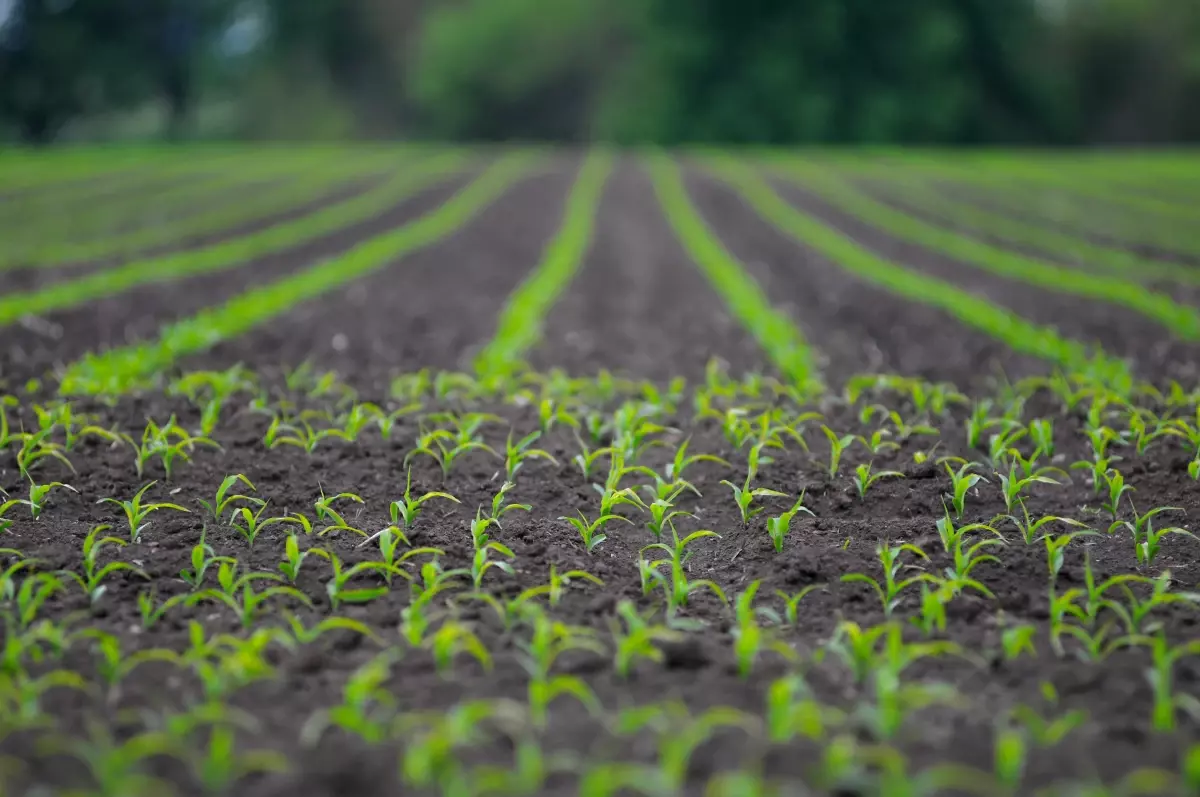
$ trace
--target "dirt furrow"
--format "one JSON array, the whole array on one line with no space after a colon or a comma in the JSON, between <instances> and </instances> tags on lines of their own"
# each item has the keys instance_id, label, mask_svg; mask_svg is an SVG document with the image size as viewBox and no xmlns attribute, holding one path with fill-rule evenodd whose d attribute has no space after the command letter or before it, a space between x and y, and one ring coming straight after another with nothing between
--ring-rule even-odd
<instances>
[{"instance_id":1,"label":"dirt furrow","mask_svg":"<svg viewBox=\"0 0 1200 797\"><path fill-rule=\"evenodd\" d=\"M868 372L889 372L954 383L963 388L984 388L1002 374L1011 379L1046 370L1041 364L1011 351L1003 343L963 326L937 309L907 302L847 274L834 263L765 222L732 189L697 169L687 173L688 189L701 212L729 250L740 259L769 296L795 320L819 354L822 371L830 385L840 385L853 375Z\"/></svg>"},{"instance_id":2,"label":"dirt furrow","mask_svg":"<svg viewBox=\"0 0 1200 797\"><path fill-rule=\"evenodd\" d=\"M328 192L292 207L249 220L242 220L218 230L184 236L172 241L108 256L50 266L20 266L2 271L4 281L0 285L0 295L41 290L62 281L73 279L138 260L160 257L203 248L262 231L270 227L296 220L362 194L381 182L381 178L376 176L329 188ZM199 213L212 208L198 208ZM226 202L233 197L225 197Z\"/></svg>"},{"instance_id":3,"label":"dirt furrow","mask_svg":"<svg viewBox=\"0 0 1200 797\"><path fill-rule=\"evenodd\" d=\"M154 336L161 326L186 317L229 298L252 286L287 276L315 262L336 256L367 239L411 221L435 208L468 182L469 175L455 175L404 200L383 214L297 246L252 260L236 267L177 280L143 285L131 290L4 329L0 360L5 367L0 378L12 382L43 376L47 370L73 360L86 353L122 345Z\"/></svg>"},{"instance_id":4,"label":"dirt furrow","mask_svg":"<svg viewBox=\"0 0 1200 797\"><path fill-rule=\"evenodd\" d=\"M854 239L859 245L899 265L957 285L1019 314L1030 321L1055 328L1065 336L1100 346L1112 355L1133 360L1136 373L1144 377L1171 378L1189 381L1195 378L1200 346L1173 339L1164 327L1146 316L1126 308L1065 293L1043 290L1015 280L996 275L923 246L907 242L881 231L834 207L796 185L777 180L774 184L780 195L799 209Z\"/></svg>"},{"instance_id":5,"label":"dirt furrow","mask_svg":"<svg viewBox=\"0 0 1200 797\"><path fill-rule=\"evenodd\" d=\"M762 350L733 317L683 249L663 214L647 172L632 157L616 164L601 201L593 245L575 278L546 318L543 341L532 354L532 363L538 368L561 367L574 374L591 375L604 368L626 376L650 379L699 378L712 357L726 361L735 373L760 370L766 365Z\"/></svg>"},{"instance_id":6,"label":"dirt furrow","mask_svg":"<svg viewBox=\"0 0 1200 797\"><path fill-rule=\"evenodd\" d=\"M543 250L562 220L563 203L579 166L574 158L542 174L525 178L461 229L442 242L410 254L393 265L319 299L298 306L258 330L188 360L183 367L227 367L238 361L264 368L299 365L303 360L344 374L363 390L378 389L396 372L427 368L454 369L468 367L474 354L494 333L498 316L508 296L540 259Z\"/></svg>"}]
</instances>

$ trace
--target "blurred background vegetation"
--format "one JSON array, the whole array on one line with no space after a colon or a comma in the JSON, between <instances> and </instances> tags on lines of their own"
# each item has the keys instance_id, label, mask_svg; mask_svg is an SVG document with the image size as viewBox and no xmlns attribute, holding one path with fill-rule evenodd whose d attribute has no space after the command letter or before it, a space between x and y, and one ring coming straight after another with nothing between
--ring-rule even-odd
<instances>
[{"instance_id":1,"label":"blurred background vegetation","mask_svg":"<svg viewBox=\"0 0 1200 797\"><path fill-rule=\"evenodd\" d=\"M319 140L386 138L646 143L1060 144L1182 142L1200 140L1200 0L0 0L0 139L31 142L137 138Z\"/></svg>"}]
</instances>

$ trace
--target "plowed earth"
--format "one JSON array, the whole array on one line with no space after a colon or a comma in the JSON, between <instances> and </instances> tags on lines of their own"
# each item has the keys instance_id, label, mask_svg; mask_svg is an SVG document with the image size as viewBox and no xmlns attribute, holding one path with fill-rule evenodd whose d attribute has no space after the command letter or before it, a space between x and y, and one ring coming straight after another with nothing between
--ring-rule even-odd
<instances>
[{"instance_id":1,"label":"plowed earth","mask_svg":"<svg viewBox=\"0 0 1200 797\"><path fill-rule=\"evenodd\" d=\"M850 485L854 466L872 457L855 446L833 480L824 470L829 446L815 424L805 434L811 453L792 447L763 469L760 484L795 496L803 490L815 517L798 516L781 554L774 552L761 515L744 527L721 479L742 480L746 461L711 420L694 421L686 400L664 439L736 462L735 470L703 462L687 473L704 497L681 498L680 532L710 528L722 536L697 541L689 570L735 594L760 580L759 602L783 610L775 594L823 584L800 604L799 622L778 632L802 657L801 671L820 702L849 709L871 696L834 657L811 658L844 619L866 627L884 620L880 602L864 585L839 581L847 573L879 575L878 544L913 542L931 554L930 573L948 566L935 529L949 484L942 469L912 458L940 438L938 453L967 455L962 407L939 422L940 437L917 437L873 458L875 469L897 469L905 476L881 481L861 501ZM1145 653L1119 650L1100 663L1055 656L1049 647L1046 553L1008 529L1009 545L973 573L996 597L965 595L950 604L945 635L977 659L942 656L916 662L904 679L952 684L966 703L914 712L893 740L914 772L949 760L991 770L994 720L1019 703L1051 715L1081 708L1090 719L1057 746L1032 750L1023 793L1062 779L1113 781L1143 765L1173 769L1199 724L1183 712L1176 734L1152 733ZM463 369L493 331L504 300L535 265L558 224L574 168L526 178L448 239L182 364L186 368L225 368L240 361L270 379L305 360L335 370L367 400L385 401L389 375L422 368ZM688 258L663 217L646 174L636 163L622 160L607 184L592 245L576 277L549 314L532 364L587 376L602 368L665 385L675 375L702 381L709 358L720 357L733 375L769 370L760 351ZM151 580L117 572L94 609L78 590L52 595L42 614L114 634L124 650L188 647L190 620L210 634L243 633L233 613L215 603L177 608L145 630L136 598L149 584L161 600L188 590L179 578L202 529L197 500L211 498L225 474L244 473L276 514L310 511L317 496L353 491L366 502L348 510L355 526L373 531L387 525L387 506L404 492L404 460L419 432L416 416L401 418L389 442L370 432L355 442L327 441L310 455L297 448L264 449L265 417L231 405L214 435L222 451L200 450L169 479L152 464L145 479L161 479L149 496L182 503L192 514L162 512L120 557L138 563ZM865 285L759 220L730 190L698 171L687 173L688 190L707 222L778 307L785 308L821 355L826 378L837 387L856 372L893 372L947 382L983 395L999 373L1014 379L1046 369L938 313ZM227 701L255 718L255 728L238 732L238 748L278 750L290 761L290 773L246 776L227 793L257 797L415 794L396 776L403 745L330 730L314 748L303 745L300 731L314 710L338 704L346 679L379 651L373 641L337 630L292 651L270 648L275 675L232 690ZM531 461L520 474L512 497L534 509L509 515L494 536L516 553L512 576L492 571L484 587L503 597L546 582L549 571L586 570L605 584L573 583L550 615L563 622L607 632L621 598L648 609L661 600L643 595L635 563L640 548L654 541L644 526L618 524L590 555L561 516L595 512L597 495L572 463L575 438L560 426L539 441L559 462ZM460 183L451 181L368 223L221 274L145 287L1 333L0 371L13 387L89 351L144 338L161 325L327 257L433 207ZM609 656L572 652L555 669L582 678L607 710L678 698L693 713L724 705L762 717L769 684L796 667L767 651L747 678L737 673L730 640L730 609L700 591L684 613L704 626L664 645L662 662L642 661L629 679L617 676ZM1196 353L1128 314L1011 283L894 241L794 190L785 197L891 259L960 284L1068 334L1111 345L1155 380L1178 375ZM98 498L129 498L141 487L128 449L87 441L71 456L75 474L52 462L41 473L75 487L54 493L41 520L19 519L0 543L39 560L44 571L78 567L82 540L95 523L118 523L121 515ZM466 656L442 674L428 651L409 649L382 685L401 709L443 712L476 698L525 700L528 680L515 636L482 604L460 603L454 614L473 629L495 660L490 672ZM42 703L66 733L86 738L93 717L122 735L142 726L137 711L176 711L204 698L200 682L172 663L142 664L109 696L53 690ZM433 501L409 534L413 545L440 548L447 568L470 565L469 521L504 481L495 458L475 451L445 479L427 457L413 460L414 492L445 489L462 504ZM811 782L823 748L805 740L777 746L731 729L704 741L687 766L685 793L699 795L715 772L747 768L790 783ZM597 761L654 762L653 736L615 734L569 697L553 702L541 747ZM1179 506L1192 518L1200 509L1184 450L1168 443L1121 463L1141 507ZM43 751L26 730L0 740L0 752L23 762L7 793L41 795L92 783L77 760ZM1085 550L1098 577L1141 571L1126 533L1093 537L1069 550L1058 581L1064 587L1083 586ZM199 416L186 401L155 396L90 407L106 424L136 430L174 414L190 428ZM216 554L237 556L243 571L277 572L286 534L275 526L250 547L226 528L207 533ZM310 626L329 613L327 562L310 557L295 584L315 605L275 602L255 627L275 625L284 606ZM1035 512L1087 519L1099 500L1081 474L1070 485L1032 490ZM338 609L392 642L410 591L400 584L383 598ZM1199 581L1200 542L1182 537L1167 540L1153 571L1169 568L1183 590ZM1079 416L1056 417L1057 465L1089 457ZM1001 619L1035 626L1037 655L1008 660L1000 654ZM972 491L962 523L991 520L1006 509L993 479ZM198 778L175 758L153 758L149 768L184 794L202 794ZM1167 636L1176 642L1200 636L1194 605L1160 612ZM508 762L513 742L499 735L458 754L468 764ZM358 538L344 532L316 540L348 565L368 557ZM829 403L824 421L841 433L870 433L853 410ZM99 660L79 644L59 664L98 682ZM533 407L483 406L526 433L538 427ZM1177 691L1200 692L1200 659L1193 655L1176 666ZM24 489L11 452L0 455L0 486L17 496ZM557 774L541 793L577 794L575 778ZM485 441L502 449L508 424L486 426ZM651 447L644 463L660 471L667 455ZM914 616L916 599L908 597L896 615ZM1046 682L1054 685L1060 703L1046 705ZM774 515L791 501L767 499Z\"/></svg>"}]
</instances>

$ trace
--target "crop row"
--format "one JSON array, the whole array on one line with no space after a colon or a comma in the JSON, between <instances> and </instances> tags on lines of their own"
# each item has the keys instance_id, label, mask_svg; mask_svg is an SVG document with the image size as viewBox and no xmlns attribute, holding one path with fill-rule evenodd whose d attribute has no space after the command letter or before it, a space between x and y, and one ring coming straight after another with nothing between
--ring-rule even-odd
<instances>
[{"instance_id":1,"label":"crop row","mask_svg":"<svg viewBox=\"0 0 1200 797\"><path fill-rule=\"evenodd\" d=\"M1135 404L1080 375L1020 382L1007 395L974 402L951 387L877 375L854 380L841 399L816 411L792 386L766 378L733 382L717 368L692 388L521 373L502 384L451 374L408 374L385 407L365 403L335 377L303 370L289 373L283 393L246 371L227 373L185 373L166 388L185 400L178 418L134 428L63 403L8 402L2 454L24 475L3 510L9 525L0 599L10 631L0 669L11 734L29 734L85 763L89 795L171 793L148 773L153 755L180 760L187 781L221 793L250 776L289 770L331 736L388 751L403 787L446 795L535 794L566 779L582 794L677 794L696 781L690 763L708 740L738 750L731 770L707 783L709 794L795 794L801 780L817 792L936 794L953 784L1004 797L1032 793L1029 768L1091 738L1092 711L1046 684L1044 701L990 708L954 686L1037 676L1049 660L1101 679L1116 658L1132 656L1151 673L1137 699L1124 704L1151 733L1145 767L1094 784L1063 762L1043 794L1190 794L1199 783L1191 701L1181 677L1200 656L1185 620L1200 604L1163 562L1186 563L1196 543L1167 505L1133 506L1132 492L1152 493L1155 475L1138 480L1138 461L1180 452L1197 457L1196 393L1145 393ZM819 524L857 506L901 497L935 447L948 452L935 466L944 508L921 539L881 539L861 527L841 547L875 548L874 564L775 591L731 566L720 539L736 539L758 565L820 544ZM236 701L280 681L283 665L309 646L336 657L338 635L358 638L371 656L336 684L341 692L313 705L293 696L307 720L271 735L239 720ZM632 705L613 696L666 667L683 639L712 639L725 695L763 678L756 709L654 696ZM148 680L175 684L164 716L139 714L131 737L94 723L85 738L54 721L57 693L73 691L98 711L116 707ZM985 769L909 763L907 752L941 710L981 726L995 759ZM315 485L305 501L257 478L274 460L323 480L325 449L341 449L378 467L399 463L399 472L335 494ZM506 695L424 708L406 684L429 666L442 679L509 684ZM37 555L45 533L95 500L101 513L69 561L47 567ZM1004 573L1035 572L1051 608L1047 618L1003 611ZM65 606L100 607L136 599L139 635L123 638ZM555 719L575 709L606 744L584 752L556 744ZM240 468L203 492L187 486L192 461L204 457ZM594 621L565 613L611 583L627 596ZM89 474L96 459L128 463L134 486L116 494ZM191 550L180 573L148 572L152 550L169 539ZM543 500L525 490L549 473L571 489ZM831 608L875 603L871 622L833 616ZM563 559L541 560L530 534L568 548ZM1111 576L1092 565L1099 553L1137 568ZM261 449L233 446L256 415ZM960 636L977 624L997 629L981 647ZM1062 493L1091 506L1047 514ZM982 605L995 624L963 620L962 608ZM492 761L494 733L521 754ZM951 666L951 678L922 676L918 664ZM805 762L779 776L779 750ZM504 476L480 488L475 474L484 465ZM506 588L530 572L546 573L521 591ZM350 610L383 605L382 624ZM231 621L229 634L206 629L214 616ZM511 422L513 404L539 408ZM73 669L82 652L94 666Z\"/></svg>"},{"instance_id":2,"label":"crop row","mask_svg":"<svg viewBox=\"0 0 1200 797\"><path fill-rule=\"evenodd\" d=\"M854 278L881 287L903 299L938 308L951 317L1057 369L1092 372L1111 385L1132 386L1128 365L1084 341L1074 340L954 284L887 261L840 232L786 202L756 171L755 163L719 156L701 161L706 168L733 187L766 221L827 257ZM89 356L68 368L64 387L73 392L120 390L143 385L185 355L197 353L274 317L293 303L318 297L320 293L449 233L446 218L464 222L481 206L457 196L447 207L398 231L365 242L336 260L247 293L160 331L159 339ZM30 292L0 297L0 324L68 308L142 284L231 268L254 258L291 247L372 216L441 175L464 168L465 155L453 152L429 157L380 186L307 215L210 246L129 263ZM941 229L897 211L814 167L795 165L783 169L822 197L893 235L939 250L975 267L1034 286L1133 309L1158 321L1178 339L1194 340L1200 332L1196 311L1131 280L1092 276L1008 252ZM676 235L735 317L755 336L779 371L798 384L821 385L812 348L795 320L779 312L701 219L687 195L677 163L662 154L647 161L660 202ZM575 273L592 239L595 213L612 159L598 152L587 161L568 203L562 228L527 281L516 292L498 320L498 330L476 365L481 371L510 371L537 340L542 319ZM469 195L489 198L512 181L507 178ZM453 210L461 200L472 209L468 212ZM437 235L410 232L437 228Z\"/></svg>"},{"instance_id":3,"label":"crop row","mask_svg":"<svg viewBox=\"0 0 1200 797\"><path fill-rule=\"evenodd\" d=\"M0 268L49 266L121 256L250 223L311 202L341 187L398 168L401 158L392 158L389 164L376 158L357 161L302 164L255 163L163 190L147 190L143 187L126 196L100 202L90 197L78 205L69 198L47 199L48 208L37 210L29 221L0 220L10 242L0 259Z\"/></svg>"},{"instance_id":4,"label":"crop row","mask_svg":"<svg viewBox=\"0 0 1200 797\"><path fill-rule=\"evenodd\" d=\"M909 177L936 183L941 191L948 192L957 200L1003 213L1042 227L1065 229L1076 235L1126 246L1149 246L1193 256L1200 252L1200 240L1189 222L1195 217L1194 206L1186 199L1196 191L1185 191L1183 200L1176 201L1159 199L1130 190L1128 186L1106 185L1084 182L1082 186L1064 176L1053 177L1054 169L1049 167L1042 170L1049 177L1026 179L1005 170L982 170L936 162L923 162L889 171L889 176Z\"/></svg>"},{"instance_id":5,"label":"crop row","mask_svg":"<svg viewBox=\"0 0 1200 797\"><path fill-rule=\"evenodd\" d=\"M232 268L264 255L296 246L382 213L400 201L464 166L461 156L446 153L403 169L376 187L294 219L278 223L261 230L202 247L126 263L72 279L56 282L40 290L9 294L0 299L0 325L10 324L24 316L50 313L125 291L144 283L165 281Z\"/></svg>"},{"instance_id":6,"label":"crop row","mask_svg":"<svg viewBox=\"0 0 1200 797\"><path fill-rule=\"evenodd\" d=\"M68 367L60 385L66 393L120 393L142 385L161 374L183 356L207 350L221 340L236 336L304 301L314 299L329 290L391 263L410 251L430 245L455 231L530 169L531 156L524 152L504 156L480 177L432 211L411 222L355 246L337 258L310 266L294 275L238 295L222 305L214 307L162 329L157 339L90 355ZM450 167L460 165L457 156L449 155L427 162L417 175L400 180L404 193L412 191L415 181L428 180ZM311 222L297 224L291 235L304 234L312 229ZM232 256L219 261L233 266L238 261ZM96 290L106 290L108 283L98 279ZM272 235L272 244L284 239Z\"/></svg>"}]
</instances>

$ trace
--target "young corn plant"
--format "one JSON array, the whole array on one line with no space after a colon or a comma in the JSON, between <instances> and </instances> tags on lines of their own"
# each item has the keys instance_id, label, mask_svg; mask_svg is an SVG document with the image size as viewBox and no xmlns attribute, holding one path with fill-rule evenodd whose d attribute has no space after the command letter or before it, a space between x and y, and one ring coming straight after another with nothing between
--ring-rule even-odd
<instances>
[{"instance_id":1,"label":"young corn plant","mask_svg":"<svg viewBox=\"0 0 1200 797\"><path fill-rule=\"evenodd\" d=\"M766 507L754 507L755 498L772 497L787 497L785 493L773 489L758 487L752 487L752 483L756 477L759 465L760 448L756 445L750 451L746 478L740 487L726 479L720 482L731 489L735 503L741 516L744 527L748 527L750 520L765 511Z\"/></svg>"},{"instance_id":2,"label":"young corn plant","mask_svg":"<svg viewBox=\"0 0 1200 797\"><path fill-rule=\"evenodd\" d=\"M635 605L630 600L621 600L616 607L616 616L608 618L613 642L613 667L621 678L628 678L639 659L661 664L665 658L660 643L677 641L680 637L678 632L652 623L650 619L639 613Z\"/></svg>"},{"instance_id":3,"label":"young corn plant","mask_svg":"<svg viewBox=\"0 0 1200 797\"><path fill-rule=\"evenodd\" d=\"M1010 461L1007 473L996 472L999 481L1007 512L1011 513L1015 504L1023 499L1023 495L1033 484L1048 484L1056 486L1062 486L1060 482L1046 475L1047 471L1058 469L1043 468L1023 477L1019 476L1016 471L1016 462Z\"/></svg>"},{"instance_id":4,"label":"young corn plant","mask_svg":"<svg viewBox=\"0 0 1200 797\"><path fill-rule=\"evenodd\" d=\"M283 560L277 564L277 568L283 575L289 583L294 585L299 577L302 566L309 556L315 555L327 558L328 550L315 546L301 550L298 535L290 533L285 541L285 548Z\"/></svg>"},{"instance_id":5,"label":"young corn plant","mask_svg":"<svg viewBox=\"0 0 1200 797\"><path fill-rule=\"evenodd\" d=\"M230 557L216 555L214 548L205 541L206 531L202 529L200 541L192 549L190 556L191 568L180 571L180 578L194 590L200 589L210 568L224 563L235 564L236 560Z\"/></svg>"},{"instance_id":6,"label":"young corn plant","mask_svg":"<svg viewBox=\"0 0 1200 797\"><path fill-rule=\"evenodd\" d=\"M1129 493L1134 492L1135 488L1130 485L1126 484L1124 476L1119 470L1110 467L1102 473L1097 485L1103 484L1106 496L1105 501L1101 504L1101 508L1108 512L1112 521L1116 521L1120 513L1120 500Z\"/></svg>"},{"instance_id":7,"label":"young corn plant","mask_svg":"<svg viewBox=\"0 0 1200 797\"><path fill-rule=\"evenodd\" d=\"M505 481L500 489L493 498L491 503L490 512L483 516L485 521L492 523L498 528L502 528L500 521L502 517L513 511L523 511L528 513L532 511L532 504L506 503L508 493L516 487L512 481Z\"/></svg>"},{"instance_id":8,"label":"young corn plant","mask_svg":"<svg viewBox=\"0 0 1200 797\"><path fill-rule=\"evenodd\" d=\"M561 516L557 519L570 523L580 536L585 546L586 551L590 553L599 545L607 539L607 535L602 532L603 528L612 521L620 521L634 525L629 519L617 514L601 514L594 520L589 520L582 510L578 510L579 518Z\"/></svg>"},{"instance_id":9,"label":"young corn plant","mask_svg":"<svg viewBox=\"0 0 1200 797\"><path fill-rule=\"evenodd\" d=\"M830 479L835 479L844 453L849 446L856 440L855 436L850 434L839 436L823 423L820 428L830 443L830 457L827 472Z\"/></svg>"},{"instance_id":10,"label":"young corn plant","mask_svg":"<svg viewBox=\"0 0 1200 797\"><path fill-rule=\"evenodd\" d=\"M677 612L686 606L691 595L705 589L712 593L724 603L729 603L723 591L714 581L707 579L688 580L686 564L693 552L688 550L688 546L697 540L707 537L721 538L718 534L710 530L702 530L694 532L681 539L673 529L673 543L657 542L643 548L642 553L651 550L661 550L668 556L648 563L650 577L661 586L667 598L668 614L673 620Z\"/></svg>"},{"instance_id":11,"label":"young corn plant","mask_svg":"<svg viewBox=\"0 0 1200 797\"><path fill-rule=\"evenodd\" d=\"M251 572L236 576L237 565L223 563L218 566L217 576L218 588L202 590L188 596L188 603L192 604L207 600L223 604L233 611L239 619L244 630L250 630L260 615L263 606L270 600L277 597L287 597L311 608L312 602L306 595L294 587L277 583L283 580L281 575L265 572ZM261 580L275 583L259 592L254 592L253 583Z\"/></svg>"},{"instance_id":12,"label":"young corn plant","mask_svg":"<svg viewBox=\"0 0 1200 797\"><path fill-rule=\"evenodd\" d=\"M1110 525L1109 532L1111 534L1121 529L1127 529L1132 535L1136 558L1139 565L1146 566L1151 564L1160 551L1162 538L1168 534L1185 536L1197 539L1193 533L1180 527L1169 527L1156 531L1153 526L1154 517L1161 513L1173 511L1183 512L1181 507L1160 507L1150 510L1144 514L1140 514L1131 505L1133 520L1116 521Z\"/></svg>"},{"instance_id":13,"label":"young corn plant","mask_svg":"<svg viewBox=\"0 0 1200 797\"><path fill-rule=\"evenodd\" d=\"M107 586L101 582L116 572L125 571L149 580L150 576L138 567L122 561L113 561L99 567L98 557L105 547L123 548L128 543L113 536L99 536L112 528L110 524L102 524L93 527L85 537L82 548L83 570L82 574L69 570L58 571L63 575L70 577L78 584L87 596L91 605L95 605L107 590Z\"/></svg>"},{"instance_id":14,"label":"young corn plant","mask_svg":"<svg viewBox=\"0 0 1200 797\"><path fill-rule=\"evenodd\" d=\"M744 679L750 676L756 663L764 649L770 649L789 661L796 661L797 655L793 649L772 635L770 631L759 624L759 617L761 616L778 625L781 618L770 609L765 607L753 607L753 601L762 582L755 580L737 598L734 605L735 623L730 631L734 641L734 653L739 675Z\"/></svg>"},{"instance_id":15,"label":"young corn plant","mask_svg":"<svg viewBox=\"0 0 1200 797\"><path fill-rule=\"evenodd\" d=\"M805 493L804 490L790 509L777 516L767 519L767 531L776 552L781 554L785 538L791 531L791 525L796 515L802 512L815 518L815 514L804 505Z\"/></svg>"},{"instance_id":16,"label":"young corn plant","mask_svg":"<svg viewBox=\"0 0 1200 797\"><path fill-rule=\"evenodd\" d=\"M326 496L322 487L318 498L314 503L314 515L317 522L327 524L317 532L318 536L323 536L329 533L345 530L363 536L367 536L364 532L350 525L346 520L343 513L334 509L334 503L341 501L349 501L361 507L366 503L360 496L354 493L346 492ZM279 521L303 526L307 523L307 519L297 515L286 517Z\"/></svg>"},{"instance_id":17,"label":"young corn plant","mask_svg":"<svg viewBox=\"0 0 1200 797\"><path fill-rule=\"evenodd\" d=\"M131 499L123 500L108 497L100 499L97 503L110 503L120 508L125 516L130 537L130 542L135 543L139 542L143 532L150 524L149 517L153 514L165 510L188 513L187 509L174 503L166 502L143 504L142 500L146 492L158 482L152 481L142 487Z\"/></svg>"},{"instance_id":18,"label":"young corn plant","mask_svg":"<svg viewBox=\"0 0 1200 797\"><path fill-rule=\"evenodd\" d=\"M533 431L514 444L513 439L513 433L511 429L506 442L504 461L506 482L515 482L517 472L529 461L539 459L547 461L557 467L559 463L549 452L532 446L542 435L542 431Z\"/></svg>"},{"instance_id":19,"label":"young corn plant","mask_svg":"<svg viewBox=\"0 0 1200 797\"><path fill-rule=\"evenodd\" d=\"M866 492L877 482L885 478L903 478L905 474L894 470L888 470L872 473L872 462L859 464L856 468L853 481L861 501L865 500Z\"/></svg>"},{"instance_id":20,"label":"young corn plant","mask_svg":"<svg viewBox=\"0 0 1200 797\"><path fill-rule=\"evenodd\" d=\"M965 510L965 503L968 492L980 482L987 482L986 478L978 474L968 472L974 467L976 463L963 462L957 471L952 468L949 462L945 462L944 466L951 480L952 488L950 496L957 518L961 518Z\"/></svg>"},{"instance_id":21,"label":"young corn plant","mask_svg":"<svg viewBox=\"0 0 1200 797\"><path fill-rule=\"evenodd\" d=\"M428 492L418 497L414 497L412 493L412 485L411 468L408 468L406 478L406 489L402 498L391 503L389 511L392 525L402 525L405 530L411 529L413 524L427 502L434 499L448 500L454 503L461 503L458 499L448 493L440 491L434 491Z\"/></svg>"},{"instance_id":22,"label":"young corn plant","mask_svg":"<svg viewBox=\"0 0 1200 797\"><path fill-rule=\"evenodd\" d=\"M131 436L123 433L119 436L134 450L136 472L139 479L144 476L146 465L155 458L159 460L167 480L171 481L176 461L189 463L197 446L204 446L220 450L220 446L210 438L192 434L179 424L176 418L173 414L165 425L160 426L152 420L148 421L139 444Z\"/></svg>"},{"instance_id":23,"label":"young corn plant","mask_svg":"<svg viewBox=\"0 0 1200 797\"><path fill-rule=\"evenodd\" d=\"M921 559L928 560L928 556L918 546L908 543L893 545L881 543L876 547L876 554L880 561L883 571L883 582L863 573L853 573L842 575L840 581L850 583L863 583L872 588L880 599L885 615L890 618L903 599L903 591L912 586L921 583L940 584L937 578L927 573L921 572L907 578L900 578L900 574L905 570L920 570L918 565L902 563L901 555L908 552Z\"/></svg>"},{"instance_id":24,"label":"young corn plant","mask_svg":"<svg viewBox=\"0 0 1200 797\"><path fill-rule=\"evenodd\" d=\"M591 480L593 471L598 460L604 456L610 455L614 452L611 446L603 446L592 449L576 432L576 438L581 451L571 459L579 470L585 482Z\"/></svg>"},{"instance_id":25,"label":"young corn plant","mask_svg":"<svg viewBox=\"0 0 1200 797\"><path fill-rule=\"evenodd\" d=\"M695 518L695 514L674 508L674 502L686 487L680 486L674 493L667 497L654 500L649 506L650 518L647 522L647 527L658 541L666 529L674 529L674 517L688 517Z\"/></svg>"},{"instance_id":26,"label":"young corn plant","mask_svg":"<svg viewBox=\"0 0 1200 797\"><path fill-rule=\"evenodd\" d=\"M1173 673L1176 662L1185 657L1200 656L1200 640L1192 640L1172 647L1162 630L1142 642L1150 647L1152 658L1152 666L1146 670L1146 676L1154 691L1154 704L1152 716L1153 729L1160 733L1170 733L1176 731L1178 710L1183 709L1195 720L1200 720L1200 700L1195 695L1185 691L1175 692Z\"/></svg>"},{"instance_id":27,"label":"young corn plant","mask_svg":"<svg viewBox=\"0 0 1200 797\"><path fill-rule=\"evenodd\" d=\"M9 499L0 505L0 531L7 530L12 524L10 520L5 524L4 517L5 513L16 506L24 506L28 508L32 520L37 521L45 509L47 499L52 491L60 488L78 492L74 487L60 482L49 482L44 484L30 483L27 499ZM7 497L7 493L2 494Z\"/></svg>"},{"instance_id":28,"label":"young corn plant","mask_svg":"<svg viewBox=\"0 0 1200 797\"><path fill-rule=\"evenodd\" d=\"M1004 538L998 531L988 524L976 523L955 527L947 509L943 517L938 520L936 525L944 550L952 556L953 564L944 570L946 578L958 588L969 587L989 597L994 597L991 592L978 581L970 577L971 572L979 565L988 562L1000 564L998 556L979 553L989 547L1006 545ZM993 536L972 542L969 536L976 532L984 532Z\"/></svg>"},{"instance_id":29,"label":"young corn plant","mask_svg":"<svg viewBox=\"0 0 1200 797\"><path fill-rule=\"evenodd\" d=\"M446 429L438 429L422 434L418 439L416 447L405 456L403 464L407 468L414 457L421 455L431 458L438 464L445 482L457 461L463 456L473 451L481 451L489 454L498 459L504 459L495 449L475 437L478 424L469 423L460 428L457 435Z\"/></svg>"},{"instance_id":30,"label":"young corn plant","mask_svg":"<svg viewBox=\"0 0 1200 797\"><path fill-rule=\"evenodd\" d=\"M204 510L206 527L211 523L215 528L223 525L226 514L237 504L246 504L260 507L265 505L265 501L256 497L232 492L239 483L243 484L251 491L256 491L255 487L244 474L231 474L224 478L212 501L202 499L198 502Z\"/></svg>"},{"instance_id":31,"label":"young corn plant","mask_svg":"<svg viewBox=\"0 0 1200 797\"><path fill-rule=\"evenodd\" d=\"M1078 528L1087 528L1086 524L1069 518L1053 515L1045 515L1035 521L1031 515L1023 498L1017 498L1016 502L1021 511L1021 518L1011 514L1001 516L1011 522L1021 534L1026 545L1031 545L1041 538L1039 533L1043 527L1054 522L1060 522Z\"/></svg>"}]
</instances>

